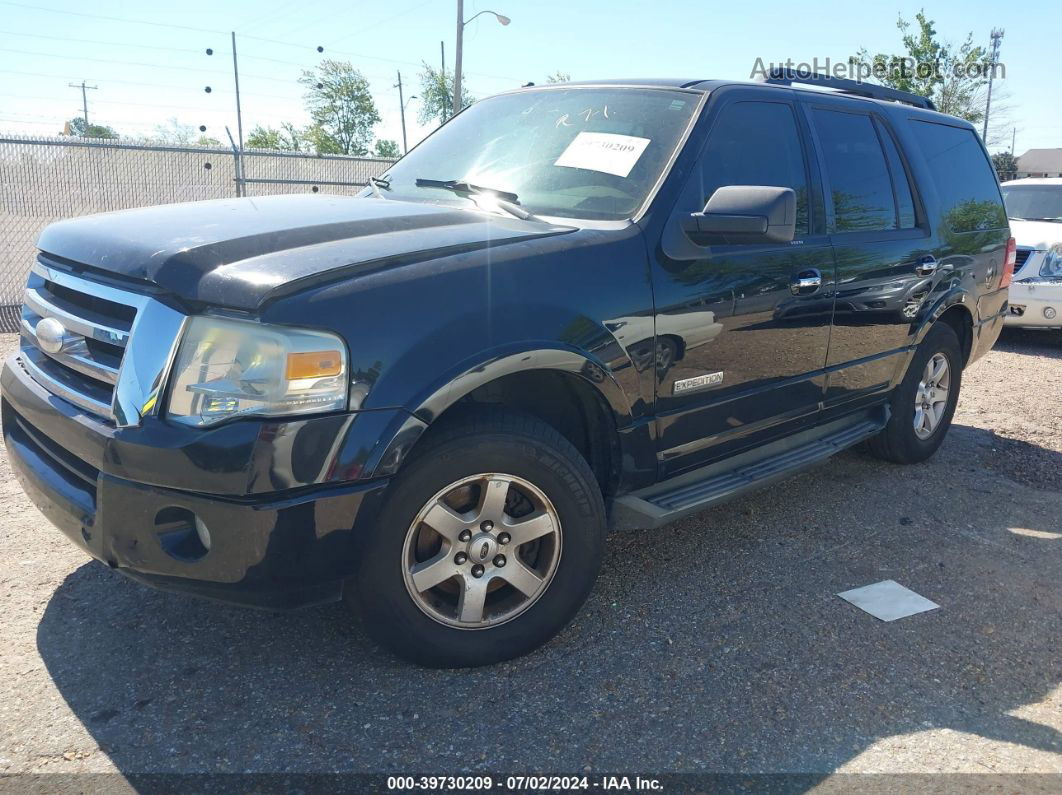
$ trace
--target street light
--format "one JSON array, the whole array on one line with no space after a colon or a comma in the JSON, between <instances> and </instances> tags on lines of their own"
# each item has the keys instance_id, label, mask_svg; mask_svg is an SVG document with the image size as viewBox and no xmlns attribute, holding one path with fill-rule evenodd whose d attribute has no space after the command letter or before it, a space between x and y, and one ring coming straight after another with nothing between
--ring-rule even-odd
<instances>
[{"instance_id":1,"label":"street light","mask_svg":"<svg viewBox=\"0 0 1062 795\"><path fill-rule=\"evenodd\" d=\"M455 115L461 110L462 78L462 66L463 32L465 26L483 14L492 14L502 26L509 26L511 18L490 10L482 10L466 21L463 15L463 0L457 0L457 25L456 54L454 85L453 114Z\"/></svg>"}]
</instances>

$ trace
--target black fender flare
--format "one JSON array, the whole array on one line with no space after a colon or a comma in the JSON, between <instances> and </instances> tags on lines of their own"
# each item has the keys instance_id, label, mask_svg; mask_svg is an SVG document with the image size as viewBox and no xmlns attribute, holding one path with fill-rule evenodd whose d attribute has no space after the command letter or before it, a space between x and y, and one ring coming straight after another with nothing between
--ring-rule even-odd
<instances>
[{"instance_id":1,"label":"black fender flare","mask_svg":"<svg viewBox=\"0 0 1062 795\"><path fill-rule=\"evenodd\" d=\"M904 372L917 346L922 342L932 326L937 322L944 313L955 306L961 306L967 311L972 326L977 327L975 296L962 287L954 287L938 298L930 310L926 312L920 325L914 335L912 344L904 365Z\"/></svg>"},{"instance_id":2,"label":"black fender flare","mask_svg":"<svg viewBox=\"0 0 1062 795\"><path fill-rule=\"evenodd\" d=\"M920 344L932 325L937 321L944 312L956 305L962 305L970 315L971 323L976 325L975 308L973 304L973 296L965 288L955 287L937 299L931 310L925 314L924 318L914 337L914 344Z\"/></svg>"},{"instance_id":3,"label":"black fender flare","mask_svg":"<svg viewBox=\"0 0 1062 795\"><path fill-rule=\"evenodd\" d=\"M464 362L456 371L418 400L415 406L407 407L408 418L385 445L378 446L381 452L370 465L371 477L380 477L394 474L422 434L441 415L462 398L484 385L510 374L537 371L554 371L573 375L591 385L611 411L617 430L629 427L634 419L628 397L608 367L591 355L579 349L555 346L509 348L484 352Z\"/></svg>"}]
</instances>

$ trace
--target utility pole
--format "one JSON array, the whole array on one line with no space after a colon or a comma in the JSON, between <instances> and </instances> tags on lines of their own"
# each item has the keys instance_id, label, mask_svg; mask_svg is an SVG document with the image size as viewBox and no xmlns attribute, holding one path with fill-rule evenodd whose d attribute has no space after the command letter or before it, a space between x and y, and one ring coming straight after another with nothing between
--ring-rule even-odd
<instances>
[{"instance_id":1,"label":"utility pole","mask_svg":"<svg viewBox=\"0 0 1062 795\"><path fill-rule=\"evenodd\" d=\"M440 74L441 78L443 91L446 96L448 106L452 104L452 100L446 78L445 43L441 39L440 44L441 70Z\"/></svg>"},{"instance_id":2,"label":"utility pole","mask_svg":"<svg viewBox=\"0 0 1062 795\"><path fill-rule=\"evenodd\" d=\"M405 114L405 104L404 100L402 80L400 71L397 71L397 85L400 101L400 108L402 135L403 155L407 153L408 149Z\"/></svg>"},{"instance_id":3,"label":"utility pole","mask_svg":"<svg viewBox=\"0 0 1062 795\"><path fill-rule=\"evenodd\" d=\"M245 195L246 189L246 183L244 182L243 163L242 159L244 143L242 124L242 115L238 71L237 49L236 45L235 32L231 31L231 37L234 77L239 150L237 174L238 195Z\"/></svg>"},{"instance_id":4,"label":"utility pole","mask_svg":"<svg viewBox=\"0 0 1062 795\"><path fill-rule=\"evenodd\" d=\"M1015 154L1016 138L1016 126L1012 130L1012 139L1011 154L1013 155Z\"/></svg>"},{"instance_id":5,"label":"utility pole","mask_svg":"<svg viewBox=\"0 0 1062 795\"><path fill-rule=\"evenodd\" d=\"M992 41L991 50L991 56L989 66L989 75L985 113L982 138L987 144L987 135L991 102L992 86L996 63L997 63L1001 39L1004 37L1004 29L993 28L991 32L990 37Z\"/></svg>"},{"instance_id":6,"label":"utility pole","mask_svg":"<svg viewBox=\"0 0 1062 795\"><path fill-rule=\"evenodd\" d=\"M463 10L463 0L457 0L457 18L455 64L453 99L453 115L459 113L461 109L462 60L463 42L463 32L465 25Z\"/></svg>"},{"instance_id":7,"label":"utility pole","mask_svg":"<svg viewBox=\"0 0 1062 795\"><path fill-rule=\"evenodd\" d=\"M87 86L85 81L83 79L80 84L70 83L67 86L74 88L80 88L82 93L83 101L83 117L86 135L89 127L87 104L87 90L94 90L98 89L98 86Z\"/></svg>"}]
</instances>

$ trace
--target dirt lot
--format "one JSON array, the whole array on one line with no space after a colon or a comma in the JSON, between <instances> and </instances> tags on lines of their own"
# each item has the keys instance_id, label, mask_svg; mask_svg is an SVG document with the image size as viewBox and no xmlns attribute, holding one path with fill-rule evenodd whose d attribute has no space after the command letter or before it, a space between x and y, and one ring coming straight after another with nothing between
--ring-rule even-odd
<instances>
[{"instance_id":1,"label":"dirt lot","mask_svg":"<svg viewBox=\"0 0 1062 795\"><path fill-rule=\"evenodd\" d=\"M1062 774L1062 339L1029 333L1005 336L996 350L968 371L954 427L941 452L929 463L902 469L849 452L811 473L654 533L615 535L599 584L574 624L543 650L512 663L472 672L415 670L372 645L340 605L287 615L247 611L150 591L83 557L29 505L0 459L0 772L21 772L360 771L385 773L526 772L1032 772ZM835 592L892 578L941 604L941 609L891 623L880 623L834 596ZM1062 778L1034 779L1049 790Z\"/></svg>"}]
</instances>

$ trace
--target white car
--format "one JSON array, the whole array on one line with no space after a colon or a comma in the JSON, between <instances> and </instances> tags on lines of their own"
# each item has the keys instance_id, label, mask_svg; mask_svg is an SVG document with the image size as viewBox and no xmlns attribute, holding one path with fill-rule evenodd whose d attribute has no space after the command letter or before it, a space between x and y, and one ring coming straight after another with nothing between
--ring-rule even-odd
<instances>
[{"instance_id":1,"label":"white car","mask_svg":"<svg viewBox=\"0 0 1062 795\"><path fill-rule=\"evenodd\" d=\"M1004 325L1040 329L1062 329L1062 178L1028 178L1002 183L1002 189L1012 232L1017 244L1017 257L1014 276L1009 295L1010 309Z\"/></svg>"}]
</instances>

